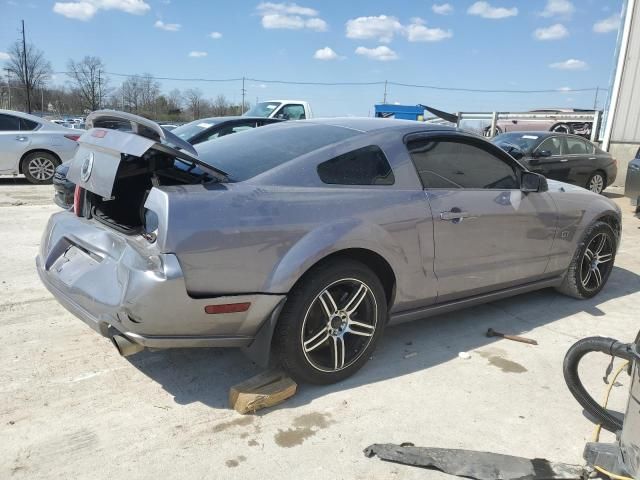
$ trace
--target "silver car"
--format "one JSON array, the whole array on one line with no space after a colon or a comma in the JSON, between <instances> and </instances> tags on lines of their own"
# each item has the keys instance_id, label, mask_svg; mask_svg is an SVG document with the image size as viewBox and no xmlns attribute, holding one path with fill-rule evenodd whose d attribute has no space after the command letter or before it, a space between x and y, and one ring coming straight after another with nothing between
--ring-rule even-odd
<instances>
[{"instance_id":1,"label":"silver car","mask_svg":"<svg viewBox=\"0 0 640 480\"><path fill-rule=\"evenodd\" d=\"M612 201L600 195L532 173L498 147L477 136L451 128L401 120L348 118L286 122L246 131L193 147L150 121L124 113L107 111L94 113L87 121L93 128L84 134L67 176L78 185L74 210L53 214L45 230L36 263L40 278L60 303L128 355L149 347L242 347L251 358L264 365L270 357L300 381L328 384L350 376L366 362L387 326L550 286L576 298L591 298L603 288L613 268L620 232L620 210ZM116 118L132 123L131 133L100 128Z\"/></svg>"},{"instance_id":2,"label":"silver car","mask_svg":"<svg viewBox=\"0 0 640 480\"><path fill-rule=\"evenodd\" d=\"M44 184L51 183L56 167L63 162L72 158L78 147L77 139L82 135L80 131L66 128L36 116L9 110L0 110L0 175L14 175L23 174L29 182L36 184Z\"/></svg>"}]
</instances>

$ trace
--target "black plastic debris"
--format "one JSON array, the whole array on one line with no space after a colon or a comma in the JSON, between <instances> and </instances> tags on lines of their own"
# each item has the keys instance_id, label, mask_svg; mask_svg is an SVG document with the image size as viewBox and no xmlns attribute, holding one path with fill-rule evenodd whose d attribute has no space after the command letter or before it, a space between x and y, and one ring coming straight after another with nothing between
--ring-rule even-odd
<instances>
[{"instance_id":1,"label":"black plastic debris","mask_svg":"<svg viewBox=\"0 0 640 480\"><path fill-rule=\"evenodd\" d=\"M368 447L364 451L365 456L369 458L376 456L382 460L405 465L437 470L453 475L480 480L510 480L581 479L583 475L583 468L578 465L551 462L545 459L533 459L493 453L458 449L416 447L408 442L400 445L390 444L374 444Z\"/></svg>"}]
</instances>

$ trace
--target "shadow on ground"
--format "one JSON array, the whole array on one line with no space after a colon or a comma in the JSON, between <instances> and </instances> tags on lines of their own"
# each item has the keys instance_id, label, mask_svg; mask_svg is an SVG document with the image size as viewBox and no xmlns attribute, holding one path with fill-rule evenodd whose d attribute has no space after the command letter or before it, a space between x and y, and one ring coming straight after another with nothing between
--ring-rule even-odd
<instances>
[{"instance_id":1,"label":"shadow on ground","mask_svg":"<svg viewBox=\"0 0 640 480\"><path fill-rule=\"evenodd\" d=\"M19 176L21 177L0 177L0 187L4 185L32 185L25 177Z\"/></svg>"},{"instance_id":2,"label":"shadow on ground","mask_svg":"<svg viewBox=\"0 0 640 480\"><path fill-rule=\"evenodd\" d=\"M604 312L598 306L608 301L640 291L640 276L626 269L615 267L604 290L592 300L578 300L566 297L551 288L455 312L392 327L388 329L370 361L354 376L336 385L324 386L302 385L298 394L286 403L284 408L293 408L310 402L315 398L337 391L350 389L361 385L378 382L426 369L457 357L459 352L471 351L489 345L497 340L484 336L489 327L513 334L523 334L532 329L580 312L585 312L594 316L603 316ZM227 396L230 387L258 373L261 369L250 362L238 349L177 349L142 353L129 358L132 364L159 384L174 397L176 404L200 402L213 408L228 408ZM415 357L405 358L409 352L419 352Z\"/></svg>"}]
</instances>

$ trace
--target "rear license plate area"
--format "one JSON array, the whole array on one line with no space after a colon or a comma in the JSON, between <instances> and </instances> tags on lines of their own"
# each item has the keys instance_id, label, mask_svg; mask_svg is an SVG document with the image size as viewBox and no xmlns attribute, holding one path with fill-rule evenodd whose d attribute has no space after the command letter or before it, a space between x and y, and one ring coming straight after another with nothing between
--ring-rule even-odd
<instances>
[{"instance_id":1,"label":"rear license plate area","mask_svg":"<svg viewBox=\"0 0 640 480\"><path fill-rule=\"evenodd\" d=\"M48 270L55 274L64 284L69 286L84 274L97 266L99 262L83 250L75 246L71 245L64 252L52 265Z\"/></svg>"}]
</instances>

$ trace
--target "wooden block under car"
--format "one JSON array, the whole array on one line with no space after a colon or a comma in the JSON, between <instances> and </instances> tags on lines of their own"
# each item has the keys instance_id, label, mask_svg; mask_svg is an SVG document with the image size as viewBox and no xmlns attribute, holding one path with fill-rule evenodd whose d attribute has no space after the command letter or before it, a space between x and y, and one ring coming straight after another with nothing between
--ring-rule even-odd
<instances>
[{"instance_id":1,"label":"wooden block under car","mask_svg":"<svg viewBox=\"0 0 640 480\"><path fill-rule=\"evenodd\" d=\"M241 414L245 414L276 405L296 394L297 384L283 372L271 370L259 374L247 380L232 387L229 392L229 405Z\"/></svg>"}]
</instances>

